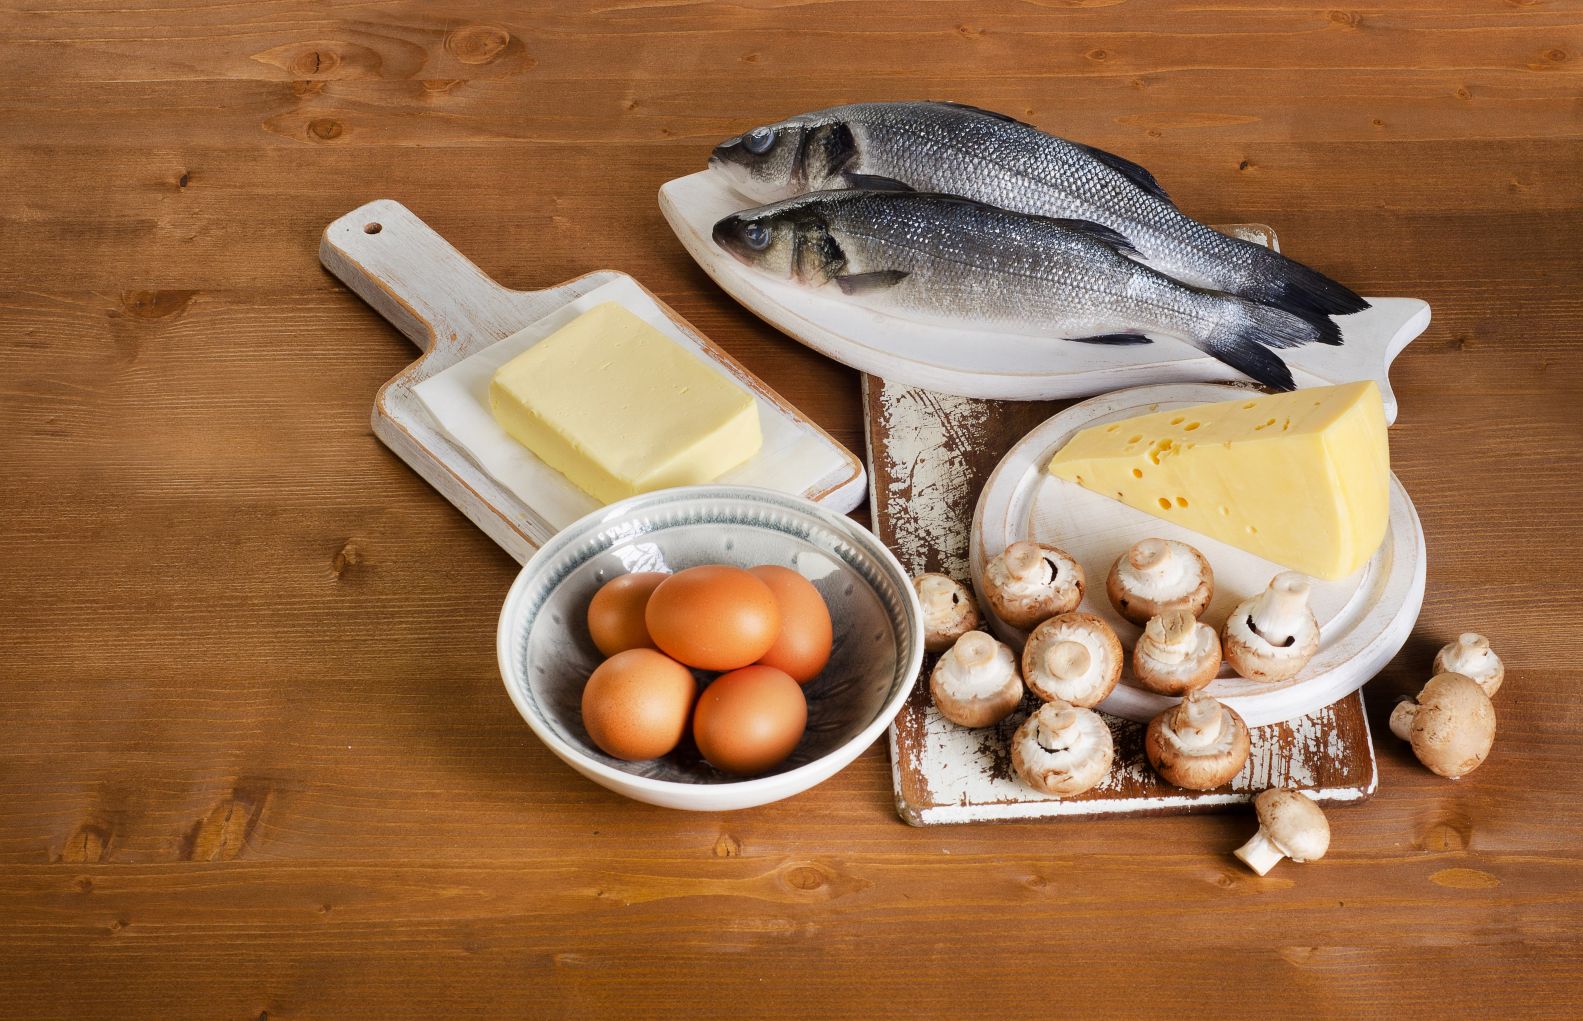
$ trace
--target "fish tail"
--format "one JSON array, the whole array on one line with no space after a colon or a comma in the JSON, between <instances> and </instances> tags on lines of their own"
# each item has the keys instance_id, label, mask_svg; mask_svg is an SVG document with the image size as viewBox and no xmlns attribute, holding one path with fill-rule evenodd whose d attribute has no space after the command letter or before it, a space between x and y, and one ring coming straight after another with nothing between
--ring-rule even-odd
<instances>
[{"instance_id":1,"label":"fish tail","mask_svg":"<svg viewBox=\"0 0 1583 1021\"><path fill-rule=\"evenodd\" d=\"M1251 245L1255 252L1253 269L1238 293L1245 298L1278 308L1309 321L1317 327L1329 323L1329 317L1355 313L1371 307L1368 302L1346 286L1315 270L1262 246ZM1318 342L1337 345L1341 343L1340 331L1332 329Z\"/></svg>"},{"instance_id":2,"label":"fish tail","mask_svg":"<svg viewBox=\"0 0 1583 1021\"><path fill-rule=\"evenodd\" d=\"M1284 311L1232 297L1226 297L1227 306L1216 325L1197 341L1197 345L1208 354L1267 387L1279 391L1296 390L1295 382L1287 365L1272 349L1292 348L1319 341L1322 330L1312 322Z\"/></svg>"}]
</instances>

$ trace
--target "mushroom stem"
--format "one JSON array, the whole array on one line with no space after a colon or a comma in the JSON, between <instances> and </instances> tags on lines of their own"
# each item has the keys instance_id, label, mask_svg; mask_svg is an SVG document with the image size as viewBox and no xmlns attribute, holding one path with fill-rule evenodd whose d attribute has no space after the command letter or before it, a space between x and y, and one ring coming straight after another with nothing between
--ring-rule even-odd
<instances>
[{"instance_id":1,"label":"mushroom stem","mask_svg":"<svg viewBox=\"0 0 1583 1021\"><path fill-rule=\"evenodd\" d=\"M1163 539L1149 538L1141 541L1132 546L1127 555L1130 566L1140 574L1155 578L1163 576L1169 567L1172 555L1170 547Z\"/></svg>"},{"instance_id":2,"label":"mushroom stem","mask_svg":"<svg viewBox=\"0 0 1583 1021\"><path fill-rule=\"evenodd\" d=\"M1180 663L1193 652L1196 641L1196 619L1187 611L1173 611L1149 620L1145 627L1145 638L1149 646L1149 654L1159 661L1172 664Z\"/></svg>"},{"instance_id":3,"label":"mushroom stem","mask_svg":"<svg viewBox=\"0 0 1583 1021\"><path fill-rule=\"evenodd\" d=\"M1250 616L1252 628L1272 646L1282 647L1290 645L1305 619L1311 585L1305 577L1294 572L1286 572L1273 579L1267 589L1257 600Z\"/></svg>"},{"instance_id":4,"label":"mushroom stem","mask_svg":"<svg viewBox=\"0 0 1583 1021\"><path fill-rule=\"evenodd\" d=\"M1179 742L1187 746L1200 746L1212 744L1219 738L1223 722L1223 713L1219 704L1213 699L1203 696L1198 692L1191 692L1181 702L1176 714L1176 730Z\"/></svg>"},{"instance_id":5,"label":"mushroom stem","mask_svg":"<svg viewBox=\"0 0 1583 1021\"><path fill-rule=\"evenodd\" d=\"M1446 650L1445 664L1447 668L1454 672L1469 674L1477 672L1478 666L1490 653L1490 644L1487 638L1479 634L1470 632L1461 634L1456 642Z\"/></svg>"},{"instance_id":6,"label":"mushroom stem","mask_svg":"<svg viewBox=\"0 0 1583 1021\"><path fill-rule=\"evenodd\" d=\"M1065 681L1075 680L1085 675L1092 666L1092 658L1090 652L1082 643L1068 640L1055 643L1045 652L1044 663L1047 671L1058 679Z\"/></svg>"},{"instance_id":7,"label":"mushroom stem","mask_svg":"<svg viewBox=\"0 0 1583 1021\"><path fill-rule=\"evenodd\" d=\"M1419 707L1415 702L1404 700L1396 705L1389 718L1389 728L1394 735L1403 741L1410 741L1413 722Z\"/></svg>"},{"instance_id":8,"label":"mushroom stem","mask_svg":"<svg viewBox=\"0 0 1583 1021\"><path fill-rule=\"evenodd\" d=\"M1005 550L1005 561L1008 573L1013 578L1019 581L1037 581L1044 584L1053 579L1053 571L1039 546L1035 543L1023 541L1014 543Z\"/></svg>"},{"instance_id":9,"label":"mushroom stem","mask_svg":"<svg viewBox=\"0 0 1583 1021\"><path fill-rule=\"evenodd\" d=\"M1068 705L1051 719L1049 714L1040 715L1035 734L1035 740L1045 751L1052 752L1059 751L1069 746L1078 735L1079 727L1079 717L1074 709Z\"/></svg>"},{"instance_id":10,"label":"mushroom stem","mask_svg":"<svg viewBox=\"0 0 1583 1021\"><path fill-rule=\"evenodd\" d=\"M921 604L926 614L935 615L942 614L950 610L954 605L955 587L947 579L940 577L926 577L917 585Z\"/></svg>"},{"instance_id":11,"label":"mushroom stem","mask_svg":"<svg viewBox=\"0 0 1583 1021\"><path fill-rule=\"evenodd\" d=\"M1287 855L1268 837L1265 830L1261 828L1250 840L1234 851L1234 855L1260 876L1264 876L1280 861Z\"/></svg>"},{"instance_id":12,"label":"mushroom stem","mask_svg":"<svg viewBox=\"0 0 1583 1021\"><path fill-rule=\"evenodd\" d=\"M995 658L997 644L994 638L982 631L970 631L962 636L954 646L954 655L959 665L966 669L976 669L985 667L992 663Z\"/></svg>"}]
</instances>

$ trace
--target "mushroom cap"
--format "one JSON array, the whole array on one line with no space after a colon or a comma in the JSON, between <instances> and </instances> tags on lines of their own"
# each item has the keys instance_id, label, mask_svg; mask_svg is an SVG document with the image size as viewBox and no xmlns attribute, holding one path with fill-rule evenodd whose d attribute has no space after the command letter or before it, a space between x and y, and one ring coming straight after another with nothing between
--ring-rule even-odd
<instances>
[{"instance_id":1,"label":"mushroom cap","mask_svg":"<svg viewBox=\"0 0 1583 1021\"><path fill-rule=\"evenodd\" d=\"M1083 707L1095 706L1110 695L1119 680L1123 661L1122 645L1113 630L1099 617L1084 613L1064 613L1044 621L1030 634L1023 650L1022 663L1024 680L1030 691L1047 701L1062 701Z\"/></svg>"},{"instance_id":2,"label":"mushroom cap","mask_svg":"<svg viewBox=\"0 0 1583 1021\"><path fill-rule=\"evenodd\" d=\"M1457 778L1476 769L1487 757L1492 747L1496 729L1496 717L1492 702L1477 682L1461 674L1441 673L1432 678L1418 695L1409 730L1409 737L1414 753L1425 766L1438 775Z\"/></svg>"},{"instance_id":3,"label":"mushroom cap","mask_svg":"<svg viewBox=\"0 0 1583 1021\"><path fill-rule=\"evenodd\" d=\"M1151 618L1173 610L1185 610L1195 618L1204 612L1213 597L1213 573L1207 560L1197 549L1185 543L1157 538L1147 538L1135 544L1115 562L1107 578L1107 595L1119 614L1130 622L1142 625Z\"/></svg>"},{"instance_id":4,"label":"mushroom cap","mask_svg":"<svg viewBox=\"0 0 1583 1021\"><path fill-rule=\"evenodd\" d=\"M1169 783L1191 790L1208 790L1224 785L1239 773L1249 758L1251 747L1250 732L1238 713L1202 692L1193 691L1181 702L1164 710L1150 721L1145 734L1145 753L1154 769Z\"/></svg>"},{"instance_id":5,"label":"mushroom cap","mask_svg":"<svg viewBox=\"0 0 1583 1021\"><path fill-rule=\"evenodd\" d=\"M1222 653L1219 637L1214 629L1198 621L1187 610L1174 610L1148 620L1142 635L1134 646L1132 658L1134 677L1144 687L1159 694L1180 695L1205 687L1220 673Z\"/></svg>"},{"instance_id":6,"label":"mushroom cap","mask_svg":"<svg viewBox=\"0 0 1583 1021\"><path fill-rule=\"evenodd\" d=\"M1285 572L1273 578L1267 589L1239 603L1227 618L1223 634L1223 650L1226 660L1238 674L1251 680L1266 682L1287 680L1297 675L1319 649L1319 624L1308 604L1309 584L1306 578L1294 572Z\"/></svg>"},{"instance_id":7,"label":"mushroom cap","mask_svg":"<svg viewBox=\"0 0 1583 1021\"><path fill-rule=\"evenodd\" d=\"M943 652L965 633L977 629L982 622L977 603L971 590L960 582L946 575L937 573L924 573L913 579L923 613L926 651Z\"/></svg>"},{"instance_id":8,"label":"mushroom cap","mask_svg":"<svg viewBox=\"0 0 1583 1021\"><path fill-rule=\"evenodd\" d=\"M986 564L982 581L985 597L992 611L1009 626L1027 631L1052 616L1072 611L1081 603L1086 584L1084 570L1068 553L1056 546L1029 541L1014 542Z\"/></svg>"},{"instance_id":9,"label":"mushroom cap","mask_svg":"<svg viewBox=\"0 0 1583 1021\"><path fill-rule=\"evenodd\" d=\"M939 658L930 674L930 692L942 716L955 724L970 728L989 726L1005 718L1021 703L1024 691L1015 656L1011 649L984 632L970 630Z\"/></svg>"},{"instance_id":10,"label":"mushroom cap","mask_svg":"<svg viewBox=\"0 0 1583 1021\"><path fill-rule=\"evenodd\" d=\"M1327 819L1319 806L1303 793L1285 788L1271 788L1260 793L1253 801L1262 832L1283 854L1297 862L1313 861L1323 857L1330 844L1330 830Z\"/></svg>"},{"instance_id":11,"label":"mushroom cap","mask_svg":"<svg viewBox=\"0 0 1583 1021\"><path fill-rule=\"evenodd\" d=\"M1434 674L1459 673L1476 681L1487 695L1493 697L1500 688L1504 680L1504 664L1491 647L1489 640L1483 635L1471 631L1460 635L1458 639L1442 648L1435 657L1433 665Z\"/></svg>"},{"instance_id":12,"label":"mushroom cap","mask_svg":"<svg viewBox=\"0 0 1583 1021\"><path fill-rule=\"evenodd\" d=\"M1108 727L1096 712L1061 701L1053 701L1040 706L1017 730L1011 741L1012 764L1016 772L1030 787L1056 797L1069 797L1092 789L1107 775L1114 760L1114 742Z\"/></svg>"}]
</instances>

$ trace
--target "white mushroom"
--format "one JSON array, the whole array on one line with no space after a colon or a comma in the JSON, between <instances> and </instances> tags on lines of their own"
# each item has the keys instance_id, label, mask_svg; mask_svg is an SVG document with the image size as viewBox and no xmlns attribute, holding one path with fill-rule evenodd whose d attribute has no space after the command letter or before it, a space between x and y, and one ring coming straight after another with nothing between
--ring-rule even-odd
<instances>
[{"instance_id":1,"label":"white mushroom","mask_svg":"<svg viewBox=\"0 0 1583 1021\"><path fill-rule=\"evenodd\" d=\"M943 574L927 573L918 576L913 580L923 612L926 650L933 653L943 652L967 632L977 629L981 623L978 607L972 592L960 582Z\"/></svg>"},{"instance_id":2,"label":"white mushroom","mask_svg":"<svg viewBox=\"0 0 1583 1021\"><path fill-rule=\"evenodd\" d=\"M969 631L938 659L931 674L930 687L935 704L946 719L961 726L973 728L991 725L1005 718L1021 703L1024 691L1015 656L1011 649L983 631Z\"/></svg>"},{"instance_id":3,"label":"white mushroom","mask_svg":"<svg viewBox=\"0 0 1583 1021\"><path fill-rule=\"evenodd\" d=\"M1181 695L1208 685L1219 673L1222 661L1221 643L1214 629L1198 621L1186 610L1174 610L1150 619L1134 647L1132 661L1135 678L1147 689L1161 694Z\"/></svg>"},{"instance_id":4,"label":"white mushroom","mask_svg":"<svg viewBox=\"0 0 1583 1021\"><path fill-rule=\"evenodd\" d=\"M1272 788L1261 793L1252 801L1259 821L1259 830L1246 844L1235 850L1234 854L1260 876L1267 874L1284 856L1298 863L1321 859L1328 850L1330 837L1328 821L1319 807L1303 793L1283 788Z\"/></svg>"},{"instance_id":5,"label":"white mushroom","mask_svg":"<svg viewBox=\"0 0 1583 1021\"><path fill-rule=\"evenodd\" d=\"M1123 655L1119 639L1101 618L1085 613L1066 613L1043 621L1029 636L1023 651L1023 675L1028 688L1045 701L1062 701L1083 707L1095 706L1109 696L1119 680Z\"/></svg>"},{"instance_id":6,"label":"white mushroom","mask_svg":"<svg viewBox=\"0 0 1583 1021\"><path fill-rule=\"evenodd\" d=\"M1468 632L1460 635L1458 639L1442 648L1434 658L1433 669L1435 674L1456 673L1468 677L1478 683L1487 696L1493 697L1502 685L1504 678L1504 666L1500 658L1494 652L1487 638L1477 633Z\"/></svg>"},{"instance_id":7,"label":"white mushroom","mask_svg":"<svg viewBox=\"0 0 1583 1021\"><path fill-rule=\"evenodd\" d=\"M1012 627L1026 630L1053 616L1074 610L1081 602L1085 585L1084 570L1068 553L1054 546L1028 541L1013 543L988 562L984 572L984 591L991 608L999 618Z\"/></svg>"},{"instance_id":8,"label":"white mushroom","mask_svg":"<svg viewBox=\"0 0 1583 1021\"><path fill-rule=\"evenodd\" d=\"M1168 783L1191 790L1209 790L1226 784L1242 769L1250 755L1250 736L1247 726L1238 713L1203 692L1192 691L1181 702L1156 715L1147 726L1145 737L1145 753L1152 766Z\"/></svg>"},{"instance_id":9,"label":"white mushroom","mask_svg":"<svg viewBox=\"0 0 1583 1021\"><path fill-rule=\"evenodd\" d=\"M1265 591L1237 605L1227 620L1223 640L1225 658L1240 676L1257 681L1278 681L1291 678L1301 671L1318 649L1319 631L1317 621L1309 605L1310 584L1307 578L1293 571L1276 575Z\"/></svg>"},{"instance_id":10,"label":"white mushroom","mask_svg":"<svg viewBox=\"0 0 1583 1021\"><path fill-rule=\"evenodd\" d=\"M1107 579L1107 595L1119 614L1132 623L1143 624L1151 618L1173 610L1185 610L1196 618L1204 612L1213 596L1213 574L1207 561L1198 550L1184 543L1157 538L1148 538L1137 543L1116 561Z\"/></svg>"},{"instance_id":11,"label":"white mushroom","mask_svg":"<svg viewBox=\"0 0 1583 1021\"><path fill-rule=\"evenodd\" d=\"M1496 718L1492 702L1475 680L1456 673L1441 673L1431 679L1414 701L1406 701L1397 705L1390 716L1390 728L1397 737L1410 742L1415 755L1426 768L1441 776L1457 779L1479 767L1491 751L1496 729Z\"/></svg>"},{"instance_id":12,"label":"white mushroom","mask_svg":"<svg viewBox=\"0 0 1583 1021\"><path fill-rule=\"evenodd\" d=\"M1057 797L1067 797L1082 793L1096 786L1108 774L1114 759L1114 742L1108 727L1096 712L1061 701L1053 701L1043 705L1019 727L1012 740L1012 764L1019 776L1032 788Z\"/></svg>"}]
</instances>

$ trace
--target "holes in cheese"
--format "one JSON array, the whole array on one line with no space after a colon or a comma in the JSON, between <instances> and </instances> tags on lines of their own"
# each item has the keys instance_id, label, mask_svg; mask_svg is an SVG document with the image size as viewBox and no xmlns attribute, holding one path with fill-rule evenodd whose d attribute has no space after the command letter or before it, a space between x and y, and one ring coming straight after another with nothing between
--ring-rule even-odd
<instances>
[{"instance_id":1,"label":"holes in cheese","mask_svg":"<svg viewBox=\"0 0 1583 1021\"><path fill-rule=\"evenodd\" d=\"M1367 563L1385 537L1389 504L1389 456L1383 405L1375 383L1367 381L1149 414L1080 431L1050 460L1049 472L1106 496L1304 573L1329 580L1346 576Z\"/></svg>"}]
</instances>

